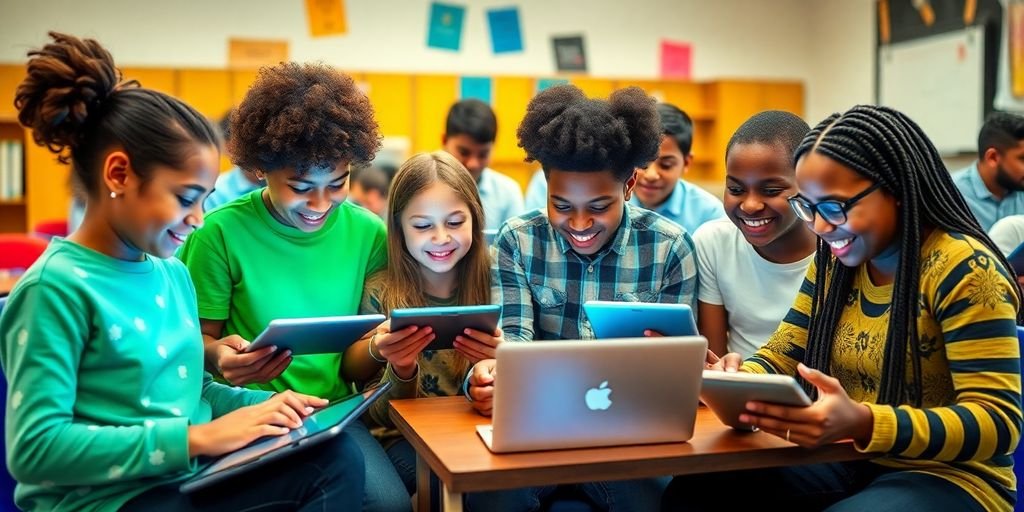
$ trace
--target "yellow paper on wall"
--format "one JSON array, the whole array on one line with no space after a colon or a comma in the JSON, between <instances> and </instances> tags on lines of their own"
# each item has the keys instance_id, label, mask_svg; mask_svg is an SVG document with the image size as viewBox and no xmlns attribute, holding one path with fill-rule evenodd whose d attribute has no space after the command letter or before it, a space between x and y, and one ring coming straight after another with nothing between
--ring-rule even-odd
<instances>
[{"instance_id":1,"label":"yellow paper on wall","mask_svg":"<svg viewBox=\"0 0 1024 512\"><path fill-rule=\"evenodd\" d=\"M229 44L228 67L232 69L257 69L263 66L276 64L289 60L289 43L285 40L266 40L231 38Z\"/></svg>"},{"instance_id":2,"label":"yellow paper on wall","mask_svg":"<svg viewBox=\"0 0 1024 512\"><path fill-rule=\"evenodd\" d=\"M343 0L305 0L307 16L309 23L309 28L311 36L316 37L332 35L343 35L347 33L347 26Z\"/></svg>"}]
</instances>

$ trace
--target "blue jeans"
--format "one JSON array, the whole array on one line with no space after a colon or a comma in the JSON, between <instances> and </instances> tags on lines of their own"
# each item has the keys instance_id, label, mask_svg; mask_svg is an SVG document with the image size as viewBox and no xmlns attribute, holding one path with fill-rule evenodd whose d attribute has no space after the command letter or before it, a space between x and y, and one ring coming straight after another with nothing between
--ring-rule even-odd
<instances>
[{"instance_id":1,"label":"blue jeans","mask_svg":"<svg viewBox=\"0 0 1024 512\"><path fill-rule=\"evenodd\" d=\"M284 511L323 512L330 510L356 510L362 505L365 470L360 450L352 437L344 433L336 438L289 456L275 463L228 480L193 494L183 494L178 491L178 485L163 486L152 489L132 499L122 507L121 511L158 512L216 512L229 510L243 512L249 511L270 512Z\"/></svg>"},{"instance_id":2,"label":"blue jeans","mask_svg":"<svg viewBox=\"0 0 1024 512\"><path fill-rule=\"evenodd\" d=\"M608 512L649 512L658 509L664 490L670 480L670 476L646 479L617 481L595 482L574 485L575 489L581 494L598 510ZM540 510L558 489L558 485L466 494L466 510L485 512L523 512Z\"/></svg>"},{"instance_id":3,"label":"blue jeans","mask_svg":"<svg viewBox=\"0 0 1024 512\"><path fill-rule=\"evenodd\" d=\"M362 508L363 512L412 512L412 507L410 495L394 466L380 444L361 421L355 421L344 429L353 438L361 451L365 462L365 500Z\"/></svg>"},{"instance_id":4,"label":"blue jeans","mask_svg":"<svg viewBox=\"0 0 1024 512\"><path fill-rule=\"evenodd\" d=\"M927 474L888 469L868 461L847 462L680 476L673 479L664 496L661 511L718 511L764 509L783 509L788 511L823 510L830 512L851 512L869 510L873 512L906 512L915 510L968 512L985 510L965 490L943 479Z\"/></svg>"},{"instance_id":5,"label":"blue jeans","mask_svg":"<svg viewBox=\"0 0 1024 512\"><path fill-rule=\"evenodd\" d=\"M409 442L403 438L396 441L385 450L387 454L410 495L417 492L416 484L416 452ZM431 472L430 485L432 512L440 510L440 482L436 475Z\"/></svg>"}]
</instances>

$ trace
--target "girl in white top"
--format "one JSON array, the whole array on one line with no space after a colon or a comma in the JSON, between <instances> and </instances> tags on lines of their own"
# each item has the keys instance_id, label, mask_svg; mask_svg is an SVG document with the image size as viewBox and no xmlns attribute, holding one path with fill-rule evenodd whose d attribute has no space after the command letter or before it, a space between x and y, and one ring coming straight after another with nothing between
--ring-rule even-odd
<instances>
[{"instance_id":1,"label":"girl in white top","mask_svg":"<svg viewBox=\"0 0 1024 512\"><path fill-rule=\"evenodd\" d=\"M784 111L766 111L755 115L738 128L727 145L726 159L727 175L723 201L728 219L719 219L702 225L693 236L696 246L699 277L698 296L699 331L708 339L710 350L716 354L738 352L745 358L754 353L774 332L790 309L815 252L815 235L795 216L786 199L795 192L793 151L809 130L809 126L797 116Z\"/></svg>"}]
</instances>

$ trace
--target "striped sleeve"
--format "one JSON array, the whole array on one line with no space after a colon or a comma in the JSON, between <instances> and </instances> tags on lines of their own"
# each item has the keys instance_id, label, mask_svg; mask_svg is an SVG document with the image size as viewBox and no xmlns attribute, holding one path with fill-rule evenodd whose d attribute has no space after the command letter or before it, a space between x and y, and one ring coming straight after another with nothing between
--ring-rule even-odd
<instances>
[{"instance_id":1,"label":"striped sleeve","mask_svg":"<svg viewBox=\"0 0 1024 512\"><path fill-rule=\"evenodd\" d=\"M753 373L765 373L797 375L797 364L803 361L807 340L811 303L814 292L815 263L811 262L793 305L775 332L763 346L743 363L741 370Z\"/></svg>"},{"instance_id":2,"label":"striped sleeve","mask_svg":"<svg viewBox=\"0 0 1024 512\"><path fill-rule=\"evenodd\" d=\"M950 263L932 277L927 268L922 273L923 315L931 315L940 324L956 400L948 406L925 408L868 404L874 415L874 430L869 445L857 448L867 452L883 452L910 458L948 461L989 460L996 456L1012 453L1018 442L1022 423L1019 345L1016 334L1016 313L1018 301L1013 281L985 248L976 248L968 241L959 241L941 248Z\"/></svg>"}]
</instances>

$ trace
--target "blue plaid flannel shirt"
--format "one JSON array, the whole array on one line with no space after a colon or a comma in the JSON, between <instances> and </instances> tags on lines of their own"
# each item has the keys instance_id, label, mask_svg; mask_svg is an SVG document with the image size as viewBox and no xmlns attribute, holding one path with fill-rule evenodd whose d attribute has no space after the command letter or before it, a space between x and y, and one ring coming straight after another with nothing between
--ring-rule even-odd
<instances>
[{"instance_id":1,"label":"blue plaid flannel shirt","mask_svg":"<svg viewBox=\"0 0 1024 512\"><path fill-rule=\"evenodd\" d=\"M587 300L603 300L689 304L695 310L697 275L694 242L682 227L653 212L626 203L622 222L613 240L600 253L587 257L575 252L568 241L553 228L542 211L534 211L514 217L503 225L492 248L492 299L503 306L502 327L506 341L593 339L594 335L582 307Z\"/></svg>"}]
</instances>

